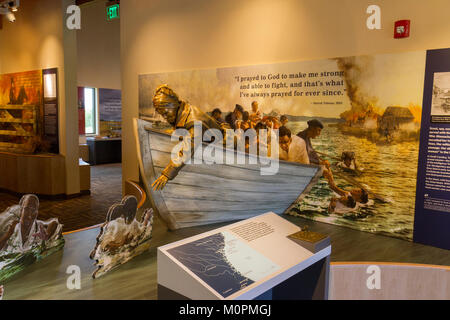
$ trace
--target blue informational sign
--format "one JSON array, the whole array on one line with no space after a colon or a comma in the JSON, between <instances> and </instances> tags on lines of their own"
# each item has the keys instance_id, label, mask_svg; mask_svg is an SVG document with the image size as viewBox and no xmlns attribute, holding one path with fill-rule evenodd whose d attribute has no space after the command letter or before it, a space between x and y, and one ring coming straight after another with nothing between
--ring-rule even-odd
<instances>
[{"instance_id":1,"label":"blue informational sign","mask_svg":"<svg viewBox=\"0 0 450 320\"><path fill-rule=\"evenodd\" d=\"M450 250L450 238L449 234L450 226L450 49L427 50L422 120L417 183L414 229L414 241Z\"/></svg>"},{"instance_id":2,"label":"blue informational sign","mask_svg":"<svg viewBox=\"0 0 450 320\"><path fill-rule=\"evenodd\" d=\"M122 109L121 94L121 90L107 89L100 88L98 91L99 93L99 109L100 121L122 121Z\"/></svg>"}]
</instances>

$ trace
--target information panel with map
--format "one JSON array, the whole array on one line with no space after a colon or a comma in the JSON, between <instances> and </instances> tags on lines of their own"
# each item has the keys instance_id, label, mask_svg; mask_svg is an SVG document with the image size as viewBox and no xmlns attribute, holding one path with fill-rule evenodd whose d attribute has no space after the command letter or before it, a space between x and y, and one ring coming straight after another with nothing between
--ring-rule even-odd
<instances>
[{"instance_id":1,"label":"information panel with map","mask_svg":"<svg viewBox=\"0 0 450 320\"><path fill-rule=\"evenodd\" d=\"M233 294L267 276L279 270L280 267L264 256L252 248L240 239L227 231L223 231L206 237L168 250L168 253L176 259L191 271L223 297L225 298Z\"/></svg>"}]
</instances>

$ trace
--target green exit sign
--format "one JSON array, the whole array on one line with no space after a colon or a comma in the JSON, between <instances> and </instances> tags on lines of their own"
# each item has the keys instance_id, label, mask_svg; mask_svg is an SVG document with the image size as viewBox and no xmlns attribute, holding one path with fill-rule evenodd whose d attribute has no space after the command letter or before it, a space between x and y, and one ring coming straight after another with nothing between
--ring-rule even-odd
<instances>
[{"instance_id":1,"label":"green exit sign","mask_svg":"<svg viewBox=\"0 0 450 320\"><path fill-rule=\"evenodd\" d=\"M115 5L108 6L107 9L107 20L110 21L114 19L116 19L120 18L120 5L118 4L113 4Z\"/></svg>"}]
</instances>

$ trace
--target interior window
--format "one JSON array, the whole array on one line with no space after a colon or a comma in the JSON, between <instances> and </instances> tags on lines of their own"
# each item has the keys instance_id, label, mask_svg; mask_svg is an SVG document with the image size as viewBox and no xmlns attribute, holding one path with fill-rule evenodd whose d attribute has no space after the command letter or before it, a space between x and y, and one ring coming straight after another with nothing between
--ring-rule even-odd
<instances>
[{"instance_id":1,"label":"interior window","mask_svg":"<svg viewBox=\"0 0 450 320\"><path fill-rule=\"evenodd\" d=\"M86 134L91 134L92 135L96 134L96 108L97 110L96 101L95 88L85 88L84 90L85 108L85 126Z\"/></svg>"}]
</instances>

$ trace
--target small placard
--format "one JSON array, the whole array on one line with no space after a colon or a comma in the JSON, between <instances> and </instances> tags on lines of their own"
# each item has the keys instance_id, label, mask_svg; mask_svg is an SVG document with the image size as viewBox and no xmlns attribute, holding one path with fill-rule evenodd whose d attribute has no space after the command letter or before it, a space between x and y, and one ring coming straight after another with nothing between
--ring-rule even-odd
<instances>
[{"instance_id":1,"label":"small placard","mask_svg":"<svg viewBox=\"0 0 450 320\"><path fill-rule=\"evenodd\" d=\"M304 230L291 234L287 236L288 238L314 253L315 253L330 245L331 241L329 236L315 232L310 231L306 230Z\"/></svg>"},{"instance_id":2,"label":"small placard","mask_svg":"<svg viewBox=\"0 0 450 320\"><path fill-rule=\"evenodd\" d=\"M309 242L314 243L318 242L328 237L326 235L314 232L303 230L290 235L288 237L294 240L300 240Z\"/></svg>"}]
</instances>

